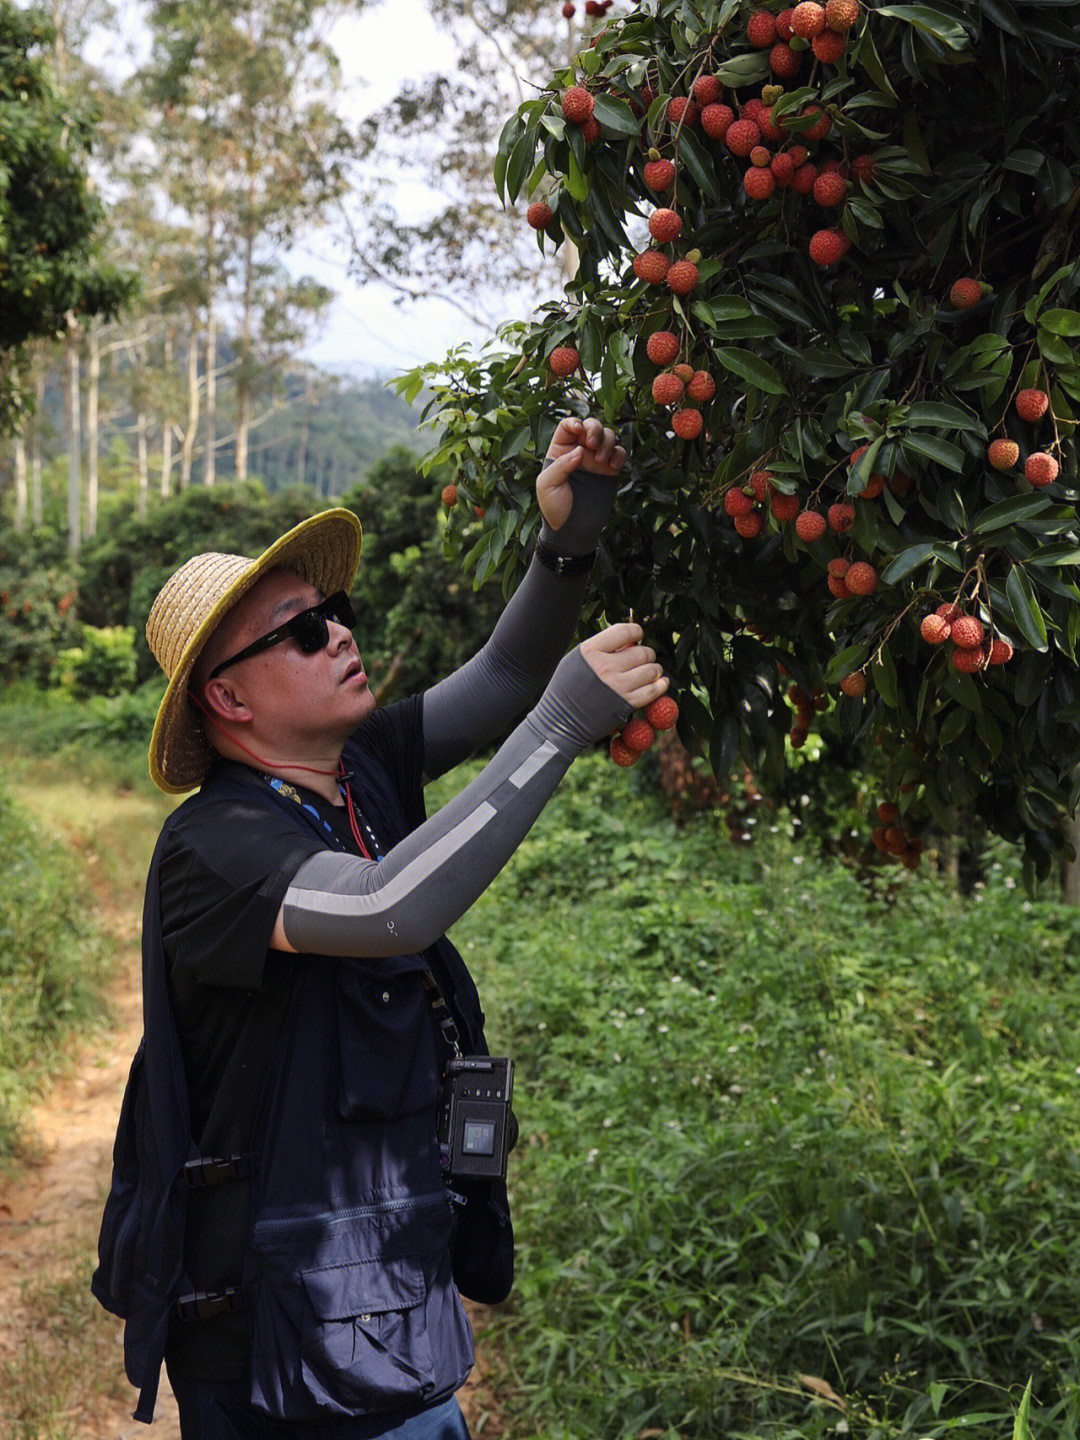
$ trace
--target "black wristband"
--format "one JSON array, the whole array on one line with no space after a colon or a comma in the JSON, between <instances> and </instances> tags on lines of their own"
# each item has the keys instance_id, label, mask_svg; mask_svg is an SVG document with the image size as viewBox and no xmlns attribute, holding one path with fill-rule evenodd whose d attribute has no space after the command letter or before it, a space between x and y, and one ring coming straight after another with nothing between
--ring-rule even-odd
<instances>
[{"instance_id":1,"label":"black wristband","mask_svg":"<svg viewBox=\"0 0 1080 1440\"><path fill-rule=\"evenodd\" d=\"M535 542L535 556L544 565L559 575L578 575L591 570L596 560L596 551L585 554L573 555L563 555L538 537Z\"/></svg>"}]
</instances>

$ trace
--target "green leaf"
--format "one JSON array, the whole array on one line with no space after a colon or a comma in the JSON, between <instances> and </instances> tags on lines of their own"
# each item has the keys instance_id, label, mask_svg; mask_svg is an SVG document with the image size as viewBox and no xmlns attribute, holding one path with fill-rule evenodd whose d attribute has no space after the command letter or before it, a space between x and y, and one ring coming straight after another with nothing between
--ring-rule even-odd
<instances>
[{"instance_id":1,"label":"green leaf","mask_svg":"<svg viewBox=\"0 0 1080 1440\"><path fill-rule=\"evenodd\" d=\"M876 16L891 16L906 22L921 32L932 36L950 48L956 50L967 49L969 42L967 31L952 17L927 5L911 4L879 6L875 12Z\"/></svg>"},{"instance_id":2,"label":"green leaf","mask_svg":"<svg viewBox=\"0 0 1080 1440\"><path fill-rule=\"evenodd\" d=\"M1045 621L1030 582L1022 567L1015 565L1011 568L1006 584L1006 594L1018 627L1028 644L1038 651L1046 651L1048 646Z\"/></svg>"},{"instance_id":3,"label":"green leaf","mask_svg":"<svg viewBox=\"0 0 1080 1440\"><path fill-rule=\"evenodd\" d=\"M1072 565L1080 565L1080 546L1074 542L1059 542L1038 548L1025 562L1028 565L1038 567Z\"/></svg>"},{"instance_id":4,"label":"green leaf","mask_svg":"<svg viewBox=\"0 0 1080 1440\"><path fill-rule=\"evenodd\" d=\"M1032 494L1012 496L991 505L974 518L972 529L973 534L987 534L1036 515L1052 507L1054 502L1045 495Z\"/></svg>"},{"instance_id":5,"label":"green leaf","mask_svg":"<svg viewBox=\"0 0 1080 1440\"><path fill-rule=\"evenodd\" d=\"M636 137L640 135L641 127L641 120L635 117L626 102L606 94L595 94L594 99L594 116L602 126L619 134Z\"/></svg>"},{"instance_id":6,"label":"green leaf","mask_svg":"<svg viewBox=\"0 0 1080 1440\"><path fill-rule=\"evenodd\" d=\"M965 467L966 457L965 452L957 446L936 436L927 436L919 434L905 434L902 443L905 450L921 456L957 473L962 472Z\"/></svg>"},{"instance_id":7,"label":"green leaf","mask_svg":"<svg viewBox=\"0 0 1080 1440\"><path fill-rule=\"evenodd\" d=\"M895 666L890 654L888 646L883 644L880 651L880 658L870 666L870 672L877 690L885 703L892 708L898 708L899 704L898 682Z\"/></svg>"},{"instance_id":8,"label":"green leaf","mask_svg":"<svg viewBox=\"0 0 1080 1440\"><path fill-rule=\"evenodd\" d=\"M779 374L774 367L750 351L735 347L720 347L714 353L715 357L729 370L752 385L770 394L788 394L787 388Z\"/></svg>"},{"instance_id":9,"label":"green leaf","mask_svg":"<svg viewBox=\"0 0 1080 1440\"><path fill-rule=\"evenodd\" d=\"M1039 324L1056 335L1075 337L1080 336L1080 313L1067 309L1052 309L1039 314Z\"/></svg>"},{"instance_id":10,"label":"green leaf","mask_svg":"<svg viewBox=\"0 0 1080 1440\"><path fill-rule=\"evenodd\" d=\"M947 712L940 726L938 738L938 745L941 750L956 741L970 723L971 713L964 708L954 707Z\"/></svg>"},{"instance_id":11,"label":"green leaf","mask_svg":"<svg viewBox=\"0 0 1080 1440\"><path fill-rule=\"evenodd\" d=\"M1006 156L1002 163L1004 168L1028 175L1035 175L1042 169L1046 162L1046 156L1041 152L1028 149L1016 149Z\"/></svg>"},{"instance_id":12,"label":"green leaf","mask_svg":"<svg viewBox=\"0 0 1080 1440\"><path fill-rule=\"evenodd\" d=\"M535 148L535 134L527 131L516 143L508 160L505 180L507 192L511 201L516 200L521 188L522 183L532 167Z\"/></svg>"},{"instance_id":13,"label":"green leaf","mask_svg":"<svg viewBox=\"0 0 1080 1440\"><path fill-rule=\"evenodd\" d=\"M716 68L715 74L727 88L737 88L748 85L758 84L767 79L770 72L767 52L760 52L740 55L725 62Z\"/></svg>"},{"instance_id":14,"label":"green leaf","mask_svg":"<svg viewBox=\"0 0 1080 1440\"><path fill-rule=\"evenodd\" d=\"M571 197L579 202L584 201L588 198L589 190L588 182L578 163L574 150L570 148L568 159L568 167L565 179L566 188Z\"/></svg>"},{"instance_id":15,"label":"green leaf","mask_svg":"<svg viewBox=\"0 0 1080 1440\"><path fill-rule=\"evenodd\" d=\"M922 402L909 406L904 422L909 426L918 427L923 426L970 431L986 439L987 432L985 426L979 418L955 406L933 402Z\"/></svg>"},{"instance_id":16,"label":"green leaf","mask_svg":"<svg viewBox=\"0 0 1080 1440\"><path fill-rule=\"evenodd\" d=\"M694 182L703 195L714 197L719 196L719 186L708 154L696 136L684 128L680 133L678 145L679 160L684 164Z\"/></svg>"},{"instance_id":17,"label":"green leaf","mask_svg":"<svg viewBox=\"0 0 1080 1440\"><path fill-rule=\"evenodd\" d=\"M921 542L902 551L892 559L882 572L880 578L883 585L892 584L910 573L924 563L934 555L935 547L934 542Z\"/></svg>"},{"instance_id":18,"label":"green leaf","mask_svg":"<svg viewBox=\"0 0 1080 1440\"><path fill-rule=\"evenodd\" d=\"M826 669L825 677L826 683L834 683L861 666L868 656L869 648L864 642L847 647L832 657Z\"/></svg>"}]
</instances>

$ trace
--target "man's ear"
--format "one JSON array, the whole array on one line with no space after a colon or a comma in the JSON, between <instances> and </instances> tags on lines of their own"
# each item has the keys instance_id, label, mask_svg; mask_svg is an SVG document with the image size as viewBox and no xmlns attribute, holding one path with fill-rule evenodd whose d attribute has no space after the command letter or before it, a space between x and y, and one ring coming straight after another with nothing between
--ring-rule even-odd
<instances>
[{"instance_id":1,"label":"man's ear","mask_svg":"<svg viewBox=\"0 0 1080 1440\"><path fill-rule=\"evenodd\" d=\"M253 716L237 686L226 676L209 681L204 687L202 702L211 715L229 722L250 722Z\"/></svg>"}]
</instances>

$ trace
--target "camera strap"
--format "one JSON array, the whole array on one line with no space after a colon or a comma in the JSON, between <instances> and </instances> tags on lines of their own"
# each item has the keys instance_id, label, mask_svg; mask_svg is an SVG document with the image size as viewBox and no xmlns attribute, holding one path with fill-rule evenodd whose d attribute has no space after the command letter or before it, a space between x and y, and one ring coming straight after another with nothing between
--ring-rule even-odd
<instances>
[{"instance_id":1,"label":"camera strap","mask_svg":"<svg viewBox=\"0 0 1080 1440\"><path fill-rule=\"evenodd\" d=\"M459 1032L451 1011L443 995L433 973L430 969L424 973L422 980L433 1019L437 1044L441 1042L443 1052L440 1065L440 1074L445 1073L446 1063L451 1057L460 1058L462 1054Z\"/></svg>"}]
</instances>

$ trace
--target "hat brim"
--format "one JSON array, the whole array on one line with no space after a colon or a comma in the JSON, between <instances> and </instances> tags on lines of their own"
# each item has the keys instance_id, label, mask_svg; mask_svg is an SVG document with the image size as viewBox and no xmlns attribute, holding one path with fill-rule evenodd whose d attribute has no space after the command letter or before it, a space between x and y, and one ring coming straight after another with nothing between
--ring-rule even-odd
<instances>
[{"instance_id":1,"label":"hat brim","mask_svg":"<svg viewBox=\"0 0 1080 1440\"><path fill-rule=\"evenodd\" d=\"M224 591L184 646L157 713L149 748L149 772L156 785L168 794L181 794L200 786L216 753L206 737L202 718L188 699L188 684L193 668L209 638L231 608L269 571L279 568L289 569L327 595L351 588L359 562L362 540L361 522L350 511L338 507L301 522L262 553Z\"/></svg>"}]
</instances>

